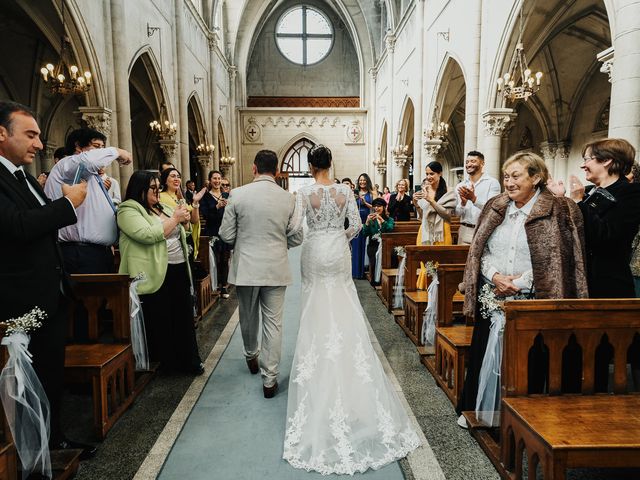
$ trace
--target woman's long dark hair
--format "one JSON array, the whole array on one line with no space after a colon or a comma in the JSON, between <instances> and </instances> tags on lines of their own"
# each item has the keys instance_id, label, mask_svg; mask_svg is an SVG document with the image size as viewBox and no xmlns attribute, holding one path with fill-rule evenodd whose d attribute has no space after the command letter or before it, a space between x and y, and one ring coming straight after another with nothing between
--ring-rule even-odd
<instances>
[{"instance_id":1,"label":"woman's long dark hair","mask_svg":"<svg viewBox=\"0 0 640 480\"><path fill-rule=\"evenodd\" d=\"M128 184L125 195L125 200L133 200L139 203L149 212L151 208L157 205L149 205L147 201L147 195L152 181L159 180L158 172L145 170L134 171L131 177Z\"/></svg>"},{"instance_id":2,"label":"woman's long dark hair","mask_svg":"<svg viewBox=\"0 0 640 480\"><path fill-rule=\"evenodd\" d=\"M387 203L383 198L379 197L372 201L372 207L378 206L378 205L383 207L383 211L382 216L385 221L389 218L389 216L387 212Z\"/></svg>"},{"instance_id":3,"label":"woman's long dark hair","mask_svg":"<svg viewBox=\"0 0 640 480\"><path fill-rule=\"evenodd\" d=\"M447 185L445 180L443 176L441 176L435 194L435 200L438 201L447 191ZM442 164L437 161L431 161L426 167L436 173L442 174L443 170Z\"/></svg>"},{"instance_id":4,"label":"woman's long dark hair","mask_svg":"<svg viewBox=\"0 0 640 480\"><path fill-rule=\"evenodd\" d=\"M371 193L373 190L373 185L370 177L365 173L361 173L358 177L356 185L356 190L359 192L360 188L359 182L360 178L364 177L366 181L366 187L368 192Z\"/></svg>"}]
</instances>

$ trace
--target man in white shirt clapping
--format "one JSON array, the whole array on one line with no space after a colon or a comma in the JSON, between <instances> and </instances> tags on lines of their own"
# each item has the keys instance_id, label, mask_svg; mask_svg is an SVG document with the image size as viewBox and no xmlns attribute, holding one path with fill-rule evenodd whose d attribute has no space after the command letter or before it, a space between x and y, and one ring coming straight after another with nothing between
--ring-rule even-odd
<instances>
[{"instance_id":1,"label":"man in white shirt clapping","mask_svg":"<svg viewBox=\"0 0 640 480\"><path fill-rule=\"evenodd\" d=\"M478 151L470 151L467 156L464 168L469 178L457 185L456 192L457 201L454 213L460 217L460 227L458 237L458 245L471 244L477 220L487 200L500 193L500 183L495 179L484 173L484 155Z\"/></svg>"}]
</instances>

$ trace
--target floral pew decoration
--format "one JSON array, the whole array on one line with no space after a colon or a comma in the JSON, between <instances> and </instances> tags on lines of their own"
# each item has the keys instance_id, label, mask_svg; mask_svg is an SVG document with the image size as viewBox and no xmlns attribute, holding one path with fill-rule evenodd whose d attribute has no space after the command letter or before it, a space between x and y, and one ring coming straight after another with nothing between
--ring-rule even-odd
<instances>
[{"instance_id":1,"label":"floral pew decoration","mask_svg":"<svg viewBox=\"0 0 640 480\"><path fill-rule=\"evenodd\" d=\"M9 358L0 375L0 398L21 464L24 479L34 472L52 478L49 446L50 424L50 408L48 399L32 365L31 355L28 349L30 338L29 333L41 327L46 313L37 307L22 316L4 321L1 326L6 327L6 333L1 342L8 350Z\"/></svg>"},{"instance_id":2,"label":"floral pew decoration","mask_svg":"<svg viewBox=\"0 0 640 480\"><path fill-rule=\"evenodd\" d=\"M393 290L394 291L392 305L394 309L404 309L404 278L406 267L406 251L404 246L398 246L393 249L400 260L398 268L398 272Z\"/></svg>"}]
</instances>

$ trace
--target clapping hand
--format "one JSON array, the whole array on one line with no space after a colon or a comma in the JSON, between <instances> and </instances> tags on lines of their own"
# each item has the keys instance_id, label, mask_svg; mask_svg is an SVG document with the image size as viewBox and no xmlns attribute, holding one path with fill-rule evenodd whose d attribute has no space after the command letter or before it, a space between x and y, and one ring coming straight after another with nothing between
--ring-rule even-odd
<instances>
[{"instance_id":1,"label":"clapping hand","mask_svg":"<svg viewBox=\"0 0 640 480\"><path fill-rule=\"evenodd\" d=\"M577 202L581 201L583 199L585 192L585 187L575 175L571 175L570 178L570 191L569 189L571 199Z\"/></svg>"},{"instance_id":2,"label":"clapping hand","mask_svg":"<svg viewBox=\"0 0 640 480\"><path fill-rule=\"evenodd\" d=\"M207 189L208 188L204 187L202 189L195 194L194 193L192 203L199 203L202 198L207 191Z\"/></svg>"},{"instance_id":3,"label":"clapping hand","mask_svg":"<svg viewBox=\"0 0 640 480\"><path fill-rule=\"evenodd\" d=\"M180 204L179 204L174 211L172 217L178 221L178 223L185 223L190 221L190 213L187 208L186 205Z\"/></svg>"},{"instance_id":4,"label":"clapping hand","mask_svg":"<svg viewBox=\"0 0 640 480\"><path fill-rule=\"evenodd\" d=\"M461 185L458 190L463 206L466 205L466 201L470 201L474 204L477 199L475 192L474 184L467 185Z\"/></svg>"},{"instance_id":5,"label":"clapping hand","mask_svg":"<svg viewBox=\"0 0 640 480\"><path fill-rule=\"evenodd\" d=\"M564 196L566 192L566 188L562 180L557 181L549 177L546 185L548 190L556 196L560 197Z\"/></svg>"},{"instance_id":6,"label":"clapping hand","mask_svg":"<svg viewBox=\"0 0 640 480\"><path fill-rule=\"evenodd\" d=\"M103 183L107 191L108 190L109 190L111 186L112 182L110 177L105 177L107 178L103 179Z\"/></svg>"}]
</instances>

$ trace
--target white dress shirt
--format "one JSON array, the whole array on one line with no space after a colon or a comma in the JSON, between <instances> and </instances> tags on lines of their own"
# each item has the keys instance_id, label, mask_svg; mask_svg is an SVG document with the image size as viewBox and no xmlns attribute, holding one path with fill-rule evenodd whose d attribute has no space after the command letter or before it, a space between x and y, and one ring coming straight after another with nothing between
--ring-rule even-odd
<instances>
[{"instance_id":1,"label":"white dress shirt","mask_svg":"<svg viewBox=\"0 0 640 480\"><path fill-rule=\"evenodd\" d=\"M117 240L117 227L115 214L111 203L100 186L99 169L105 168L119 157L117 148L108 148L91 150L63 158L52 169L45 185L45 192L49 198L56 199L62 196L62 183L71 184L81 163L85 166L86 170L82 176L87 182L87 195L85 200L76 210L78 220L76 224L65 227L59 230L59 241L64 242L81 242L109 246L114 245Z\"/></svg>"},{"instance_id":2,"label":"white dress shirt","mask_svg":"<svg viewBox=\"0 0 640 480\"><path fill-rule=\"evenodd\" d=\"M530 290L533 283L533 276L530 251L524 225L541 191L537 188L534 196L521 208L517 208L514 201L510 201L504 220L494 231L489 238L485 247L481 262L481 272L486 282L492 283L493 276L497 273L504 275L522 275L513 281L514 285L522 290Z\"/></svg>"},{"instance_id":3,"label":"white dress shirt","mask_svg":"<svg viewBox=\"0 0 640 480\"><path fill-rule=\"evenodd\" d=\"M474 185L474 192L476 196L475 203L468 199L463 207L458 189L461 186L470 187L472 182L469 180L462 182L456 187L456 201L455 214L460 217L460 223L475 226L483 207L489 199L500 193L500 184L497 180L485 173L483 174Z\"/></svg>"}]
</instances>

